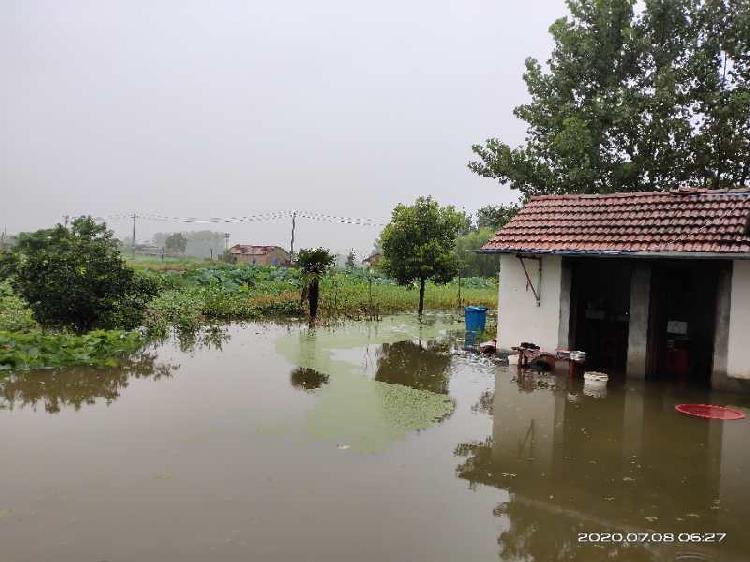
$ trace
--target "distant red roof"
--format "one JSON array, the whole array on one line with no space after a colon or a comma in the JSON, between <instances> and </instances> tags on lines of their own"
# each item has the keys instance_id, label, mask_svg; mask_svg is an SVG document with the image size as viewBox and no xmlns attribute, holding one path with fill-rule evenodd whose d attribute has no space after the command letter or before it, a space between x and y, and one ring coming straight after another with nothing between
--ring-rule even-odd
<instances>
[{"instance_id":1,"label":"distant red roof","mask_svg":"<svg viewBox=\"0 0 750 562\"><path fill-rule=\"evenodd\" d=\"M230 247L230 253L234 254L251 255L265 255L267 254L275 249L281 249L282 251L286 251L277 246L270 246L248 245L244 245L238 244Z\"/></svg>"},{"instance_id":2,"label":"distant red roof","mask_svg":"<svg viewBox=\"0 0 750 562\"><path fill-rule=\"evenodd\" d=\"M495 234L481 249L486 252L574 253L606 254L611 253L702 253L737 255L750 253L750 237L748 233L750 214L750 190L715 191L690 189L681 189L668 192L640 192L599 195L554 195L533 197L513 219Z\"/></svg>"}]
</instances>

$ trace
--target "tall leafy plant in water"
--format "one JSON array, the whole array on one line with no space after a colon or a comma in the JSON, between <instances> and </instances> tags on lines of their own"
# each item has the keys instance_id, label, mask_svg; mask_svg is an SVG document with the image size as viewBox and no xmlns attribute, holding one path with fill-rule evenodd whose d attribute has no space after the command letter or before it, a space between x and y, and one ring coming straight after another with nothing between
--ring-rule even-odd
<instances>
[{"instance_id":1,"label":"tall leafy plant in water","mask_svg":"<svg viewBox=\"0 0 750 562\"><path fill-rule=\"evenodd\" d=\"M112 232L88 216L74 220L69 228L59 224L53 228L22 234L12 252L3 255L0 272L9 277L13 289L27 301L36 319L42 326L74 329L78 332L86 332L94 328L134 328L140 324L145 303L156 293L157 288L154 282L138 275L124 263Z\"/></svg>"},{"instance_id":2,"label":"tall leafy plant in water","mask_svg":"<svg viewBox=\"0 0 750 562\"><path fill-rule=\"evenodd\" d=\"M327 250L323 248L315 249L303 249L298 252L297 257L297 264L304 274L303 295L307 297L311 322L314 322L317 316L319 297L319 280L333 265L336 257Z\"/></svg>"}]
</instances>

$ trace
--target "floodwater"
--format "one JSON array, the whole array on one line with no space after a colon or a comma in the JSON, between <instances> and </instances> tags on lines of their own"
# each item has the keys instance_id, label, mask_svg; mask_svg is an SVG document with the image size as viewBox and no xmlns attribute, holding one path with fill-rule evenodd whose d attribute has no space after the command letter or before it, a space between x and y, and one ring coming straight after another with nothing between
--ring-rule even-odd
<instances>
[{"instance_id":1,"label":"floodwater","mask_svg":"<svg viewBox=\"0 0 750 562\"><path fill-rule=\"evenodd\" d=\"M0 471L0 560L9 562L242 561L585 561L696 560L738 561L750 559L750 421L708 421L676 414L675 403L709 401L746 408L750 401L744 397L684 388L612 381L605 391L591 391L564 376L526 373L463 350L462 324L448 316L431 316L421 326L408 316L393 316L376 323L361 322L310 331L307 327L260 324L232 326L193 346L166 343L118 369L46 371L14 376L0 382L0 425L4 450Z\"/></svg>"}]
</instances>

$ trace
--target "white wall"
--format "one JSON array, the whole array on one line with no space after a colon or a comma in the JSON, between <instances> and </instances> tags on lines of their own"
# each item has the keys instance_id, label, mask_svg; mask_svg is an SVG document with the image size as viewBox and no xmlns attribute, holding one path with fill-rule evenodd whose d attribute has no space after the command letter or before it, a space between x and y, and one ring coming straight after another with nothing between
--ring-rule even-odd
<instances>
[{"instance_id":1,"label":"white wall","mask_svg":"<svg viewBox=\"0 0 750 562\"><path fill-rule=\"evenodd\" d=\"M750 260L734 260L731 287L731 295L727 363L727 376L743 379L750 379Z\"/></svg>"},{"instance_id":2,"label":"white wall","mask_svg":"<svg viewBox=\"0 0 750 562\"><path fill-rule=\"evenodd\" d=\"M562 258L558 256L542 256L541 286L539 282L539 268L537 260L525 260L528 274L541 298L539 307L531 288L527 288L527 282L521 262L515 255L503 254L501 258L499 286L498 311L498 350L507 350L523 341L535 343L545 350L554 350L558 345L560 323L562 268ZM565 295L565 300L569 299L569 295Z\"/></svg>"}]
</instances>

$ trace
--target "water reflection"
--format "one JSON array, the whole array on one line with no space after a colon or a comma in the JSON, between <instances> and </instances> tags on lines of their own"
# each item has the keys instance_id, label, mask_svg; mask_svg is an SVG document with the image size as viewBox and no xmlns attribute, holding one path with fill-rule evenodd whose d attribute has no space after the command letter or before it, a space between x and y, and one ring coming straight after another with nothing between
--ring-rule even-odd
<instances>
[{"instance_id":1,"label":"water reflection","mask_svg":"<svg viewBox=\"0 0 750 562\"><path fill-rule=\"evenodd\" d=\"M408 340L391 343L384 343L378 352L375 379L380 382L408 386L416 389L425 390L440 394L448 394L450 358L447 343L431 341L424 345Z\"/></svg>"},{"instance_id":2,"label":"water reflection","mask_svg":"<svg viewBox=\"0 0 750 562\"><path fill-rule=\"evenodd\" d=\"M302 422L305 431L317 437L348 445L353 451L370 453L382 451L412 432L432 427L447 419L455 409L455 402L446 394L450 356L442 351L448 344L428 343L424 347L411 342L417 340L437 342L444 338L445 327L439 322L420 324L410 317L392 317L377 323L349 323L335 329L325 326L310 330L292 331L276 340L276 351L293 366L292 385L297 380L308 379L313 373L324 374L328 379L318 392L318 399ZM369 365L368 354L371 347L377 349L376 373L374 379L363 375L363 362Z\"/></svg>"},{"instance_id":3,"label":"water reflection","mask_svg":"<svg viewBox=\"0 0 750 562\"><path fill-rule=\"evenodd\" d=\"M498 540L502 560L571 561L605 558L609 560L671 560L688 552L699 553L707 560L742 560L740 553L750 551L750 543L744 531L744 522L750 514L750 495L745 477L750 469L750 450L747 446L748 422L710 422L676 414L673 406L680 401L709 401L713 398L690 391L628 382L625 386L610 388L606 399L587 397L580 385L562 377L524 373L512 379L507 373L498 373L493 401L493 435L482 441L461 443L454 452L465 459L457 468L457 476L468 481L473 488L480 484L506 489L510 494L509 501L496 507L495 515L505 520L507 527ZM679 544L665 545L579 544L578 531L630 532L650 530L665 533L698 532L728 532L724 545Z\"/></svg>"},{"instance_id":4,"label":"water reflection","mask_svg":"<svg viewBox=\"0 0 750 562\"><path fill-rule=\"evenodd\" d=\"M290 381L293 387L306 391L314 391L328 383L329 376L313 369L305 368L295 368L290 375Z\"/></svg>"},{"instance_id":5,"label":"water reflection","mask_svg":"<svg viewBox=\"0 0 750 562\"><path fill-rule=\"evenodd\" d=\"M77 411L84 405L92 405L99 399L104 399L108 405L119 397L122 390L127 387L130 379L141 379L146 378L154 380L170 377L175 366L157 361L156 353L144 353L124 360L120 367L101 369L85 367L60 370L31 371L12 374L0 380L0 409L11 410L28 407L36 409L39 404L43 404L45 411L51 414L58 413L64 408L71 407Z\"/></svg>"},{"instance_id":6,"label":"water reflection","mask_svg":"<svg viewBox=\"0 0 750 562\"><path fill-rule=\"evenodd\" d=\"M179 350L183 352L192 352L198 350L209 350L213 349L221 352L224 344L229 341L231 337L226 326L211 325L194 329L175 330L173 336L177 341Z\"/></svg>"}]
</instances>

